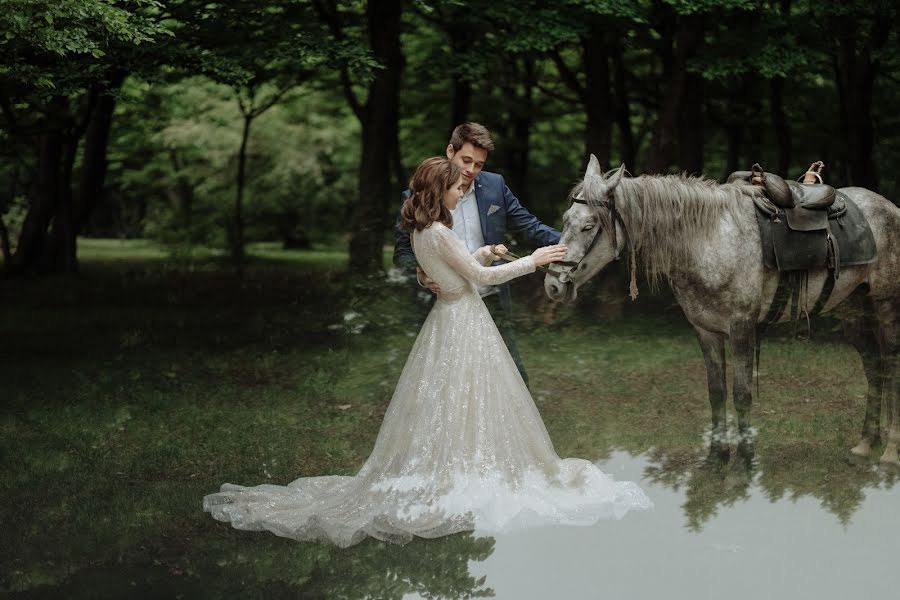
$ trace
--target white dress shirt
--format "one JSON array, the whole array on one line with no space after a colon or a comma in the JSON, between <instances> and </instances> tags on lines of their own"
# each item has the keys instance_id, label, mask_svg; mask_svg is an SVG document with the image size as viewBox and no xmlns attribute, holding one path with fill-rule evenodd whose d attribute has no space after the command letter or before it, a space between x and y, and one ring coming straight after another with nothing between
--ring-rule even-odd
<instances>
[{"instance_id":1,"label":"white dress shirt","mask_svg":"<svg viewBox=\"0 0 900 600\"><path fill-rule=\"evenodd\" d=\"M471 254L485 245L480 220L475 191L475 180L459 201L456 208L451 213L453 224L452 230L466 245ZM478 290L481 296L485 297L498 292L496 286L479 286Z\"/></svg>"}]
</instances>

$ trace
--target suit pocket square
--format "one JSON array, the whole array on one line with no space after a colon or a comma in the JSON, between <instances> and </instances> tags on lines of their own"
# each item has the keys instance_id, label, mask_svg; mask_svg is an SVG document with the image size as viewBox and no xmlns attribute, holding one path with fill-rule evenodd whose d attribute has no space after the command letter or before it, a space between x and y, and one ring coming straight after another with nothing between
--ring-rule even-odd
<instances>
[{"instance_id":1,"label":"suit pocket square","mask_svg":"<svg viewBox=\"0 0 900 600\"><path fill-rule=\"evenodd\" d=\"M487 211L487 215L489 216L499 211L501 206L497 205L491 205Z\"/></svg>"}]
</instances>

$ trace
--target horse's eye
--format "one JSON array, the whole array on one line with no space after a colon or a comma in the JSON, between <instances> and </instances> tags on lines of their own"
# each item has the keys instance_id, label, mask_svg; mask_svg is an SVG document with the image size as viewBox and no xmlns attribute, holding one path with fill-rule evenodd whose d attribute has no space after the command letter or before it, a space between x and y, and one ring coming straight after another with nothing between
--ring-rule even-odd
<instances>
[{"instance_id":1,"label":"horse's eye","mask_svg":"<svg viewBox=\"0 0 900 600\"><path fill-rule=\"evenodd\" d=\"M587 225L581 229L583 230L581 231L586 232L592 230L594 227L594 225Z\"/></svg>"}]
</instances>

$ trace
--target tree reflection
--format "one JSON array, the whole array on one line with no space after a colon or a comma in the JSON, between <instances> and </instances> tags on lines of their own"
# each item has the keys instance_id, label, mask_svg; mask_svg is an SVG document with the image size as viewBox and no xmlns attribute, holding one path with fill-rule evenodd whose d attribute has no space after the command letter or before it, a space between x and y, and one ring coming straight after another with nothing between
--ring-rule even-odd
<instances>
[{"instance_id":1,"label":"tree reflection","mask_svg":"<svg viewBox=\"0 0 900 600\"><path fill-rule=\"evenodd\" d=\"M757 453L755 463L748 468L738 457L718 466L702 461L700 449L654 450L647 454L651 463L645 470L645 478L677 491L684 488L686 499L683 508L688 529L697 532L723 507L730 507L750 499L751 483L759 488L770 502L774 503L785 498L793 500L808 496L818 500L821 507L835 516L842 525L849 524L864 500L866 488L893 488L900 475L896 470L878 467L868 461L857 461L849 458L845 448L789 444L784 446L761 448Z\"/></svg>"},{"instance_id":2,"label":"tree reflection","mask_svg":"<svg viewBox=\"0 0 900 600\"><path fill-rule=\"evenodd\" d=\"M66 578L55 581L45 573L18 573L19 596L31 598L96 598L99 589L110 597L256 598L377 599L398 600L411 593L430 599L452 599L494 597L494 591L486 586L485 577L474 578L469 572L469 562L486 560L494 550L494 539L465 533L432 540L417 539L403 547L370 539L348 549L276 538L268 534L229 531L200 542L198 547L175 549L141 547L123 555L116 563L90 566L76 571Z\"/></svg>"}]
</instances>

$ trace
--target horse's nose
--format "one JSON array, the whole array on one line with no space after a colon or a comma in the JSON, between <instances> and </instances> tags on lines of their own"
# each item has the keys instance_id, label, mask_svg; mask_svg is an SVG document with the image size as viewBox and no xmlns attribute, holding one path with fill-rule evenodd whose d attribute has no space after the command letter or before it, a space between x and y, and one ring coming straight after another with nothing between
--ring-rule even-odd
<instances>
[{"instance_id":1,"label":"horse's nose","mask_svg":"<svg viewBox=\"0 0 900 600\"><path fill-rule=\"evenodd\" d=\"M561 292L561 288L556 284L551 284L550 283L549 288L553 296L559 296Z\"/></svg>"}]
</instances>

